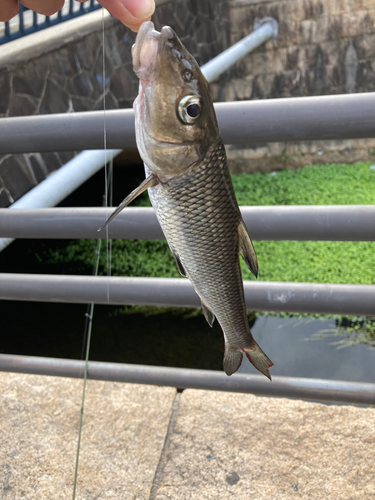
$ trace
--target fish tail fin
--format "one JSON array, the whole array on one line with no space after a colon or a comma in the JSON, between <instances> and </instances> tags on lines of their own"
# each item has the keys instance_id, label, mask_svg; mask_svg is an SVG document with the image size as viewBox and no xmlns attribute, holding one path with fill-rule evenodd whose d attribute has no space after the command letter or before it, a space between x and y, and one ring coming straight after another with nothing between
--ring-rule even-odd
<instances>
[{"instance_id":1,"label":"fish tail fin","mask_svg":"<svg viewBox=\"0 0 375 500\"><path fill-rule=\"evenodd\" d=\"M272 367L273 365L272 361L268 357L262 350L254 339L251 346L243 349L243 351L248 359L258 371L265 375L265 376L271 380L271 376L268 369Z\"/></svg>"},{"instance_id":2,"label":"fish tail fin","mask_svg":"<svg viewBox=\"0 0 375 500\"><path fill-rule=\"evenodd\" d=\"M245 348L232 347L226 342L223 364L225 373L229 376L236 372L241 365L244 352L248 359L258 371L265 375L268 379L272 380L268 369L273 366L272 362L252 337L250 332L249 346Z\"/></svg>"},{"instance_id":3,"label":"fish tail fin","mask_svg":"<svg viewBox=\"0 0 375 500\"><path fill-rule=\"evenodd\" d=\"M229 376L236 372L239 368L241 365L243 357L243 355L241 351L237 349L236 350L227 348L227 346L226 345L223 363L223 367L226 374Z\"/></svg>"}]
</instances>

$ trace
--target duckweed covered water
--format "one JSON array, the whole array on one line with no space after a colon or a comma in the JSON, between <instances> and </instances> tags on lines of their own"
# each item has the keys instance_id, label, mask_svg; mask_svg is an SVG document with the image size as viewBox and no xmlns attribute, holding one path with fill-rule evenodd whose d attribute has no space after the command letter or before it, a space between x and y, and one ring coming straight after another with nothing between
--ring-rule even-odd
<instances>
[{"instance_id":1,"label":"duckweed covered water","mask_svg":"<svg viewBox=\"0 0 375 500\"><path fill-rule=\"evenodd\" d=\"M258 173L233 175L232 178L239 205L308 205L373 204L375 199L375 171L369 169L369 163L357 163L353 165L338 165L308 166L295 170L284 170L274 175ZM283 241L255 241L254 246L257 253L259 265L259 281L281 281L360 284L375 284L375 242ZM112 246L112 266L111 271L112 275L163 277L179 277L173 258L165 241L127 241L115 240ZM96 242L92 240L55 241L46 242L31 242L27 253L21 260L36 269L44 268L44 272L70 274L90 274L96 246ZM105 251L102 253L99 274L107 275ZM136 201L138 205L150 205L146 193ZM243 278L249 280L253 278L249 270L242 264ZM119 200L131 189L124 189Z\"/></svg>"}]
</instances>

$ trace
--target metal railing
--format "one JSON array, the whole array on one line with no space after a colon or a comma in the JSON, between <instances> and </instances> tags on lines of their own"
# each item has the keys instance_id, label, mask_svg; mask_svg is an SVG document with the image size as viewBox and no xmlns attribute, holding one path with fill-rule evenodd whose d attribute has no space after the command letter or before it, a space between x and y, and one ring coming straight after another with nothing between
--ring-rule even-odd
<instances>
[{"instance_id":1,"label":"metal railing","mask_svg":"<svg viewBox=\"0 0 375 500\"><path fill-rule=\"evenodd\" d=\"M304 140L335 138L370 137L375 134L375 119L372 112L375 102L375 93L363 94L217 104L216 108L224 141L240 143L279 140L283 139ZM68 276L15 275L2 274L0 278L0 298L7 300L28 300L112 304L132 304L198 307L199 301L190 283L183 279L168 279ZM241 207L244 219L254 239L280 240L375 241L375 206L331 206ZM372 316L375 312L375 285L342 285L305 283L245 282L245 294L248 307L258 311L268 311ZM71 115L52 115L21 118L6 118L0 121L0 149L15 152L28 151L32 148L45 151L68 149L73 147L85 149L100 147L102 139L102 112L94 112ZM103 238L104 234L97 232L110 210L95 208L64 209L0 210L0 237ZM147 239L164 238L152 208L127 208L108 227L110 238ZM135 147L133 110L107 111L107 141L111 147L123 145Z\"/></svg>"},{"instance_id":2,"label":"metal railing","mask_svg":"<svg viewBox=\"0 0 375 500\"><path fill-rule=\"evenodd\" d=\"M132 305L197 308L202 305L189 280L182 278L163 278L56 275L16 274L0 273L0 300L20 300L46 302L77 303L93 303L107 305ZM248 309L254 311L349 315L358 316L374 316L375 292L375 285L360 285L251 281L244 281L245 302Z\"/></svg>"},{"instance_id":3,"label":"metal railing","mask_svg":"<svg viewBox=\"0 0 375 500\"><path fill-rule=\"evenodd\" d=\"M243 219L253 240L288 241L375 241L375 205L363 205L357 206L347 205L293 206L252 206L240 207ZM63 208L9 209L4 207L0 212L0 237L19 238L88 239L106 239L107 231L97 231L105 222L111 209L101 208ZM108 238L113 239L163 239L164 235L153 208L127 207L108 225Z\"/></svg>"},{"instance_id":4,"label":"metal railing","mask_svg":"<svg viewBox=\"0 0 375 500\"><path fill-rule=\"evenodd\" d=\"M19 11L17 16L8 22L0 23L0 45L1 45L60 23L77 17L101 8L100 4L95 0L88 0L79 4L73 0L67 0L62 9L52 16L44 16L30 10L19 3Z\"/></svg>"},{"instance_id":5,"label":"metal railing","mask_svg":"<svg viewBox=\"0 0 375 500\"><path fill-rule=\"evenodd\" d=\"M25 300L82 303L116 304L185 307L199 307L199 300L190 282L184 279L138 278L75 276L51 276L19 274L0 274L0 300ZM336 241L375 241L375 205L357 206L344 206L307 206L241 207L242 216L250 233L255 240ZM249 281L244 284L246 303L249 309L257 311L368 316L374 315L375 285L317 284L297 283L259 282ZM92 239L105 238L106 234L97 231L103 224L111 210L103 208L54 208L21 210L0 209L0 237L11 238L82 238ZM160 239L164 237L153 209L127 207L108 227L108 237L112 239Z\"/></svg>"},{"instance_id":6,"label":"metal railing","mask_svg":"<svg viewBox=\"0 0 375 500\"><path fill-rule=\"evenodd\" d=\"M239 144L334 139L366 138L375 136L375 93L222 103L215 105L222 137L226 144ZM0 299L83 303L161 305L199 307L199 300L188 280L180 279L0 274ZM90 362L88 376L93 378L155 384L248 392L267 395L370 404L375 403L375 385L343 383L276 377L274 386L256 376L235 375L229 379L223 374L201 371L95 363ZM374 206L296 207L240 207L253 239L300 240L375 241ZM298 312L329 314L373 315L375 311L375 285L343 285L302 283L244 282L246 303L252 310ZM0 119L0 153L19 153L35 151L65 151L102 148L103 139L103 111L71 114ZM0 237L102 238L105 234L96 232L106 217L105 209L50 209L14 210L2 209L0 213ZM109 227L109 238L163 238L162 233L151 208L127 208ZM0 370L71 376L81 376L84 364L77 361L45 359L17 356L0 355ZM107 148L135 148L134 115L132 110L106 111Z\"/></svg>"},{"instance_id":7,"label":"metal railing","mask_svg":"<svg viewBox=\"0 0 375 500\"><path fill-rule=\"evenodd\" d=\"M352 94L228 102L214 104L222 139L225 144L238 145L261 144L273 142L302 141L371 138L375 137L375 93ZM85 150L103 148L103 111L98 111L7 118L0 120L0 154L35 152ZM106 123L107 145L108 149L120 149L135 148L134 110L130 109L106 110Z\"/></svg>"},{"instance_id":8,"label":"metal railing","mask_svg":"<svg viewBox=\"0 0 375 500\"><path fill-rule=\"evenodd\" d=\"M181 389L187 388L257 394L264 396L294 398L330 402L369 405L375 405L375 384L329 380L274 376L271 383L261 375L235 374L230 377L219 371L164 367L89 361L87 375L89 379L175 387ZM24 373L79 378L83 377L85 362L76 360L0 354L0 371Z\"/></svg>"}]
</instances>

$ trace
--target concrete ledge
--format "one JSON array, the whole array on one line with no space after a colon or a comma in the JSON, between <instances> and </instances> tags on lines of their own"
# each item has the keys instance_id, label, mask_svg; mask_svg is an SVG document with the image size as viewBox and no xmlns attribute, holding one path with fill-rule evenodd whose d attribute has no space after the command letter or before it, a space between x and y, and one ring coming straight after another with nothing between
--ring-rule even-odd
<instances>
[{"instance_id":1,"label":"concrete ledge","mask_svg":"<svg viewBox=\"0 0 375 500\"><path fill-rule=\"evenodd\" d=\"M336 500L373 499L375 495L374 469L375 465L375 408L361 408L349 406L328 406L321 404L240 394L193 390L188 389L177 395L174 389L88 380L78 478L77 499L114 499L165 500L214 499L259 500L300 498L311 500L332 499ZM0 498L6 500L21 498L40 500L71 497L82 389L82 380L20 374L0 373Z\"/></svg>"},{"instance_id":2,"label":"concrete ledge","mask_svg":"<svg viewBox=\"0 0 375 500\"><path fill-rule=\"evenodd\" d=\"M30 500L65 499L72 497L75 460L82 391L82 380L18 374L0 373L0 499L26 498ZM77 488L77 499L109 498L113 499L128 498L147 499L149 495L168 427L172 404L176 393L174 389L104 382L88 381L86 395Z\"/></svg>"},{"instance_id":3,"label":"concrete ledge","mask_svg":"<svg viewBox=\"0 0 375 500\"><path fill-rule=\"evenodd\" d=\"M308 402L204 391L186 390L182 395L176 423L162 478L155 500L221 499L260 500L301 498L310 500L333 499L338 500L371 499L375 497L374 469L375 465L375 409L346 406L329 406Z\"/></svg>"}]
</instances>

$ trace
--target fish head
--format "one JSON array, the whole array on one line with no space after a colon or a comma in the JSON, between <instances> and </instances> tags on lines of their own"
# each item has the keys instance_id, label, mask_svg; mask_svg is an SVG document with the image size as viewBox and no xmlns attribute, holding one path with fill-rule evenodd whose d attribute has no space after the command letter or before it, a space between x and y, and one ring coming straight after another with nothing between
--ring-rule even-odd
<instances>
[{"instance_id":1,"label":"fish head","mask_svg":"<svg viewBox=\"0 0 375 500\"><path fill-rule=\"evenodd\" d=\"M207 82L194 58L185 48L171 27L166 26L159 32L154 29L153 23L149 21L142 24L132 49L133 68L140 80L139 92L133 106L135 112L137 145L142 159L149 169L160 178L180 175L202 160L208 149L219 136L218 126Z\"/></svg>"}]
</instances>

